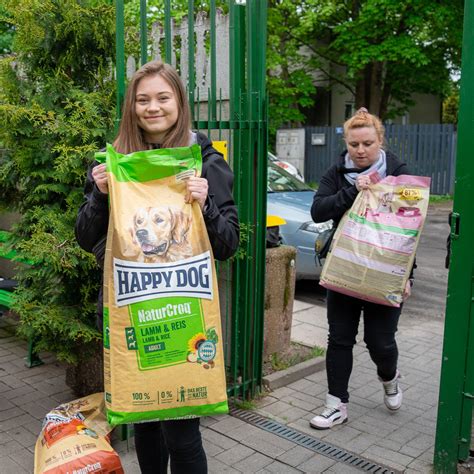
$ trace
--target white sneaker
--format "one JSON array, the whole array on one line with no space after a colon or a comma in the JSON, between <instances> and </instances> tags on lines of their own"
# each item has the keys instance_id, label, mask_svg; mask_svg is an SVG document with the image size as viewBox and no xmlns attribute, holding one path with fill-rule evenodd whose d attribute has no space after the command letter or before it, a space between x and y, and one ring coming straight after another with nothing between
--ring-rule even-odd
<instances>
[{"instance_id":1,"label":"white sneaker","mask_svg":"<svg viewBox=\"0 0 474 474\"><path fill-rule=\"evenodd\" d=\"M397 369L395 377L390 381L384 381L379 378L383 385L384 391L384 402L387 408L394 411L399 409L402 405L403 395L398 380L402 377Z\"/></svg>"},{"instance_id":2,"label":"white sneaker","mask_svg":"<svg viewBox=\"0 0 474 474\"><path fill-rule=\"evenodd\" d=\"M339 398L329 394L326 394L326 404L325 408L321 414L314 417L310 420L310 427L321 430L329 429L336 425L344 423L348 421L347 412L347 403L342 403Z\"/></svg>"}]
</instances>

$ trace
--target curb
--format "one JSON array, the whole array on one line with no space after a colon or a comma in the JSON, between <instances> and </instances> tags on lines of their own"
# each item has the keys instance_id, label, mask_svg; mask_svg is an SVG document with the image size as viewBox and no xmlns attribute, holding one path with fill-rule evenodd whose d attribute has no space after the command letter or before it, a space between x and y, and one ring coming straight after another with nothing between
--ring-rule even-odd
<instances>
[{"instance_id":1,"label":"curb","mask_svg":"<svg viewBox=\"0 0 474 474\"><path fill-rule=\"evenodd\" d=\"M325 357L320 356L297 364L287 369L275 372L267 376L263 377L263 385L268 389L273 391L303 378L314 373L325 369Z\"/></svg>"}]
</instances>

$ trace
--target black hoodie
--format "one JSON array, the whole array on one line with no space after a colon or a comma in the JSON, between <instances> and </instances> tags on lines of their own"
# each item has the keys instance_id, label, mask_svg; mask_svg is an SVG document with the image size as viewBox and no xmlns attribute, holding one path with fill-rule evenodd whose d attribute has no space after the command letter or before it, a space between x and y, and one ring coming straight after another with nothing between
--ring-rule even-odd
<instances>
[{"instance_id":1,"label":"black hoodie","mask_svg":"<svg viewBox=\"0 0 474 474\"><path fill-rule=\"evenodd\" d=\"M209 191L203 215L214 255L217 260L226 260L234 254L239 244L239 223L237 209L233 199L232 191L233 185L233 173L221 154L214 149L210 140L203 133L197 133L196 139L201 148L203 162L201 177L208 179ZM99 265L103 269L104 264L105 248L109 216L108 195L101 192L96 186L92 177L92 169L100 163L94 161L88 170L84 193L85 199L78 212L75 228L76 238L81 248L94 254ZM99 328L101 328L102 310L102 289L100 290L98 306Z\"/></svg>"}]
</instances>

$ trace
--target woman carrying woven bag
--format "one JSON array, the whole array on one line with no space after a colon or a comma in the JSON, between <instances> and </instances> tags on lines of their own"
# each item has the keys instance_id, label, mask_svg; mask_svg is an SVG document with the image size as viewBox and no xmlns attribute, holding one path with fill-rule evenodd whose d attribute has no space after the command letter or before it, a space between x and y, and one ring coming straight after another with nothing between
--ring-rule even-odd
<instances>
[{"instance_id":1,"label":"woman carrying woven bag","mask_svg":"<svg viewBox=\"0 0 474 474\"><path fill-rule=\"evenodd\" d=\"M353 364L353 347L355 343L361 314L364 314L364 339L371 357L377 368L377 374L383 388L384 403L389 410L398 410L402 403L402 391L399 385L400 374L397 367L398 351L395 335L402 307L391 307L372 303L331 290L327 290L327 314L329 329L326 363L328 390L325 407L322 412L311 419L309 424L316 429L329 429L348 420L347 406L349 399L348 386ZM347 148L340 156L337 163L330 167L321 180L312 205L311 214L314 222L324 222L333 218L335 228L360 191L366 189L370 184L369 174L378 172L380 178L410 174L407 165L390 152L383 149L384 137L384 128L379 118L369 113L366 108L361 108L344 125L344 138ZM410 296L413 278L413 270L404 291L404 300Z\"/></svg>"}]
</instances>

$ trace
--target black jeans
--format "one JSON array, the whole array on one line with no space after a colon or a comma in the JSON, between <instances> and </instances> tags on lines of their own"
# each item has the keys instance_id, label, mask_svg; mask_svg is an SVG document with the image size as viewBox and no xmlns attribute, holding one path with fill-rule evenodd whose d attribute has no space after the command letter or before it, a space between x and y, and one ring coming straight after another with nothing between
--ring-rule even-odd
<instances>
[{"instance_id":1,"label":"black jeans","mask_svg":"<svg viewBox=\"0 0 474 474\"><path fill-rule=\"evenodd\" d=\"M371 358L376 365L378 376L385 381L392 380L396 374L398 355L398 350L395 338L398 322L402 309L366 302L362 300L329 290L327 290L327 312L329 327L328 345L326 357L326 364L329 394L340 398L342 402L347 403L349 399L348 385L353 365L353 347L356 342L356 338L361 312L364 312L364 339Z\"/></svg>"},{"instance_id":2,"label":"black jeans","mask_svg":"<svg viewBox=\"0 0 474 474\"><path fill-rule=\"evenodd\" d=\"M207 474L207 461L202 442L199 426L200 422L199 418L190 419L139 423L134 425L135 435L135 445L140 468L142 474L166 474L169 457L172 474Z\"/></svg>"}]
</instances>

